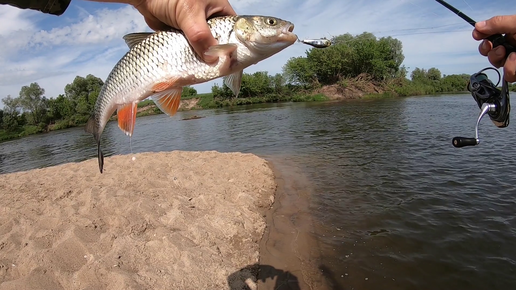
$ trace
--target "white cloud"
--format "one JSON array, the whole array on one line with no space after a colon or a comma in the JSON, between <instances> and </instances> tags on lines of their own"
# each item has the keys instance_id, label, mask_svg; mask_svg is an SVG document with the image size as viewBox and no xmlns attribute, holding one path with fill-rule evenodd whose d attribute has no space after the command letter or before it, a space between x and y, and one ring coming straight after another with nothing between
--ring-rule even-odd
<instances>
[{"instance_id":1,"label":"white cloud","mask_svg":"<svg viewBox=\"0 0 516 290\"><path fill-rule=\"evenodd\" d=\"M17 9L2 5L0 15L10 15L11 26L19 27L0 30L0 57L0 96L12 95L16 96L22 86L37 81L46 91L46 95L51 97L63 93L65 85L71 82L78 75L84 76L91 73L104 79L117 61L128 49L121 37L128 33L138 31L149 31L141 15L133 8L129 6L114 10L110 9L102 9L91 14L85 13L82 8L81 18L74 22L47 30L38 29L35 21L31 21L27 14L36 12Z\"/></svg>"}]
</instances>

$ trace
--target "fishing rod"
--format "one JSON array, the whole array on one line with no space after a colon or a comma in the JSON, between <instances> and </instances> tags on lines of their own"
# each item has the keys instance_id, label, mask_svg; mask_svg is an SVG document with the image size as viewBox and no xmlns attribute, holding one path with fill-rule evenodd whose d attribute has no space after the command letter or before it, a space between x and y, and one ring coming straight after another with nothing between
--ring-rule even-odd
<instances>
[{"instance_id":1,"label":"fishing rod","mask_svg":"<svg viewBox=\"0 0 516 290\"><path fill-rule=\"evenodd\" d=\"M478 132L478 127L481 120L487 114L496 127L503 128L509 126L510 104L510 99L507 81L501 76L498 70L492 67L489 67L471 75L468 83L467 88L476 102L481 111L477 119L475 127L475 138L463 137L454 137L452 143L454 147L474 146L480 143ZM516 52L516 49L508 43L506 41L505 35L499 34L495 34L486 38L493 43L493 48L501 45L505 47L506 53L506 59L511 52ZM435 0L439 3L454 13L474 27L476 23L474 20L443 0ZM497 72L499 79L496 85L492 82L484 72L491 69ZM498 89L498 84L502 81L502 90Z\"/></svg>"}]
</instances>

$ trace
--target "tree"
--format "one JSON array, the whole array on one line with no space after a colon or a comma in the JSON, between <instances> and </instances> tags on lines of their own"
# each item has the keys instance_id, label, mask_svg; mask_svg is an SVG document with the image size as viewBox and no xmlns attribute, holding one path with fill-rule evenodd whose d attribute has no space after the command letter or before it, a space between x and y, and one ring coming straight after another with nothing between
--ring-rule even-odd
<instances>
[{"instance_id":1,"label":"tree","mask_svg":"<svg viewBox=\"0 0 516 290\"><path fill-rule=\"evenodd\" d=\"M9 94L6 98L2 99L4 106L3 114L2 119L2 126L5 130L9 131L13 131L17 129L18 128L19 106L19 100L16 98L12 98Z\"/></svg>"},{"instance_id":2,"label":"tree","mask_svg":"<svg viewBox=\"0 0 516 290\"><path fill-rule=\"evenodd\" d=\"M184 86L182 92L182 97L195 97L197 94L197 90L190 86Z\"/></svg>"},{"instance_id":3,"label":"tree","mask_svg":"<svg viewBox=\"0 0 516 290\"><path fill-rule=\"evenodd\" d=\"M289 59L283 68L284 75L287 81L288 82L297 85L301 85L312 86L317 83L317 78L315 73L310 66L309 60L305 57L297 57Z\"/></svg>"},{"instance_id":4,"label":"tree","mask_svg":"<svg viewBox=\"0 0 516 290\"><path fill-rule=\"evenodd\" d=\"M437 81L441 80L441 72L436 68L432 67L427 71L426 76L429 80Z\"/></svg>"},{"instance_id":5,"label":"tree","mask_svg":"<svg viewBox=\"0 0 516 290\"><path fill-rule=\"evenodd\" d=\"M75 111L69 99L67 98L62 94L60 94L57 98L53 99L54 98L50 98L48 102L48 112L49 118L51 121L55 121L67 118L73 116L73 115Z\"/></svg>"},{"instance_id":6,"label":"tree","mask_svg":"<svg viewBox=\"0 0 516 290\"><path fill-rule=\"evenodd\" d=\"M411 80L414 81L423 81L427 79L426 74L427 76L427 73L425 69L422 69L417 67L412 71L411 76Z\"/></svg>"},{"instance_id":7,"label":"tree","mask_svg":"<svg viewBox=\"0 0 516 290\"><path fill-rule=\"evenodd\" d=\"M233 97L234 97L234 95L232 91L224 84L223 83L222 87L217 84L214 84L212 87L212 93L214 98L223 99L229 99Z\"/></svg>"},{"instance_id":8,"label":"tree","mask_svg":"<svg viewBox=\"0 0 516 290\"><path fill-rule=\"evenodd\" d=\"M341 35L332 39L333 46L323 49L311 49L306 52L306 57L291 58L284 67L283 71L288 81L294 84L299 84L310 87L320 84L327 85L336 83L343 78L352 78L364 73L368 74L373 79L379 81L397 77L404 58L402 51L402 43L398 40L391 37L383 37L378 39L371 33L365 32L356 36L348 34Z\"/></svg>"},{"instance_id":9,"label":"tree","mask_svg":"<svg viewBox=\"0 0 516 290\"><path fill-rule=\"evenodd\" d=\"M275 94L284 94L285 92L285 87L286 81L284 75L278 73L271 77L272 86Z\"/></svg>"},{"instance_id":10,"label":"tree","mask_svg":"<svg viewBox=\"0 0 516 290\"><path fill-rule=\"evenodd\" d=\"M256 72L252 75L250 74L244 73L242 77L242 82L241 86L240 93L242 97L246 97L263 96L273 92L271 78L266 71L262 71L260 72Z\"/></svg>"},{"instance_id":11,"label":"tree","mask_svg":"<svg viewBox=\"0 0 516 290\"><path fill-rule=\"evenodd\" d=\"M29 113L29 123L36 125L42 122L44 116L46 112L47 102L48 100L43 95L45 92L45 90L39 86L39 84L35 82L30 84L29 86L23 86L20 91L19 96L19 104L25 112Z\"/></svg>"},{"instance_id":12,"label":"tree","mask_svg":"<svg viewBox=\"0 0 516 290\"><path fill-rule=\"evenodd\" d=\"M72 114L76 113L80 115L89 115L93 110L96 101L103 85L103 81L99 78L93 75L89 74L85 77L77 76L72 83L65 86L65 96L69 101L74 111Z\"/></svg>"}]
</instances>

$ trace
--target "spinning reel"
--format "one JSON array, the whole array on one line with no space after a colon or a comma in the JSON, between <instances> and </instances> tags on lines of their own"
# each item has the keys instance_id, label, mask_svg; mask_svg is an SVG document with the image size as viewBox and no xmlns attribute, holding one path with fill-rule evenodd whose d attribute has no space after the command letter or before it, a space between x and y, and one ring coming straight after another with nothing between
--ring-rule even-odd
<instances>
[{"instance_id":1,"label":"spinning reel","mask_svg":"<svg viewBox=\"0 0 516 290\"><path fill-rule=\"evenodd\" d=\"M479 124L481 120L485 115L489 115L490 119L497 127L502 128L509 126L510 101L507 81L503 80L499 72L494 68L490 67L482 70L475 74L471 75L468 85L468 89L471 93L481 111L478 117L475 128L475 138L459 137L453 138L453 146L457 147L472 146L478 145L480 143L478 131ZM484 72L490 69L496 71L498 75L498 81L495 86ZM501 80L502 82L502 88L500 91L497 87Z\"/></svg>"},{"instance_id":2,"label":"spinning reel","mask_svg":"<svg viewBox=\"0 0 516 290\"><path fill-rule=\"evenodd\" d=\"M484 69L477 73L471 75L468 85L468 89L477 103L481 111L478 117L475 129L475 138L457 137L453 138L453 146L457 147L474 146L479 144L478 127L482 118L487 114L495 125L500 128L508 127L509 123L510 103L508 87L508 83L501 76L499 72L494 68L490 67ZM500 34L495 34L486 38L493 43L493 48L501 45L505 47L506 53L506 59L511 52L516 52L516 49L507 42L504 35ZM475 21L454 7L442 0L435 0L444 6L464 20L475 27ZM497 71L499 79L495 86L483 72L490 69ZM502 88L500 91L497 87L502 80Z\"/></svg>"}]
</instances>

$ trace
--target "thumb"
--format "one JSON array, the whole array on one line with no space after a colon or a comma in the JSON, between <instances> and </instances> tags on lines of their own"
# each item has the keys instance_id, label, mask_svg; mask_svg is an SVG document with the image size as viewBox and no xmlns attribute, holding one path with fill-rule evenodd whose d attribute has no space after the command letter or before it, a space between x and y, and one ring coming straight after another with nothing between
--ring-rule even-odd
<instances>
[{"instance_id":1,"label":"thumb","mask_svg":"<svg viewBox=\"0 0 516 290\"><path fill-rule=\"evenodd\" d=\"M516 33L516 15L505 15L503 16L496 16L489 19L485 21L477 22L475 25L475 29L479 32L486 35L500 34L511 33Z\"/></svg>"},{"instance_id":2,"label":"thumb","mask_svg":"<svg viewBox=\"0 0 516 290\"><path fill-rule=\"evenodd\" d=\"M212 63L216 61L218 57L210 56L204 54L208 49L210 47L218 44L217 40L213 36L206 21L205 17L200 14L196 17L189 17L184 20L181 24L179 28L183 31L188 41L195 51L202 59L208 63Z\"/></svg>"}]
</instances>

